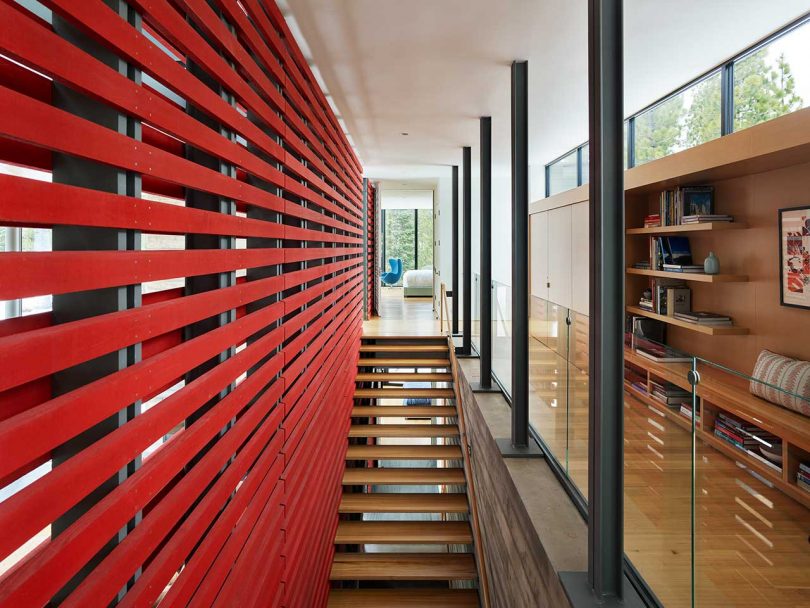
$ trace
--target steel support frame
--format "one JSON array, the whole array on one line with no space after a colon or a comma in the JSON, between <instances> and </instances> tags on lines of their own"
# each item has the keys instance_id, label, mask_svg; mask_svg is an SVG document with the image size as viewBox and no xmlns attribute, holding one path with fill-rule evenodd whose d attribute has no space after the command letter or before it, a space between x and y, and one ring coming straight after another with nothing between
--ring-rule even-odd
<instances>
[{"instance_id":1,"label":"steel support frame","mask_svg":"<svg viewBox=\"0 0 810 608\"><path fill-rule=\"evenodd\" d=\"M459 167L453 164L452 169L452 236L451 240L452 260L451 294L452 300L452 322L451 331L453 335L459 334L459 273L458 269L459 265L458 245L459 215L458 185L459 179Z\"/></svg>"},{"instance_id":2,"label":"steel support frame","mask_svg":"<svg viewBox=\"0 0 810 608\"><path fill-rule=\"evenodd\" d=\"M465 146L462 153L463 169L463 228L462 251L463 276L462 281L463 303L463 332L460 354L464 356L470 356L472 352L472 235L472 210L471 187L472 183L471 168L471 147Z\"/></svg>"},{"instance_id":3,"label":"steel support frame","mask_svg":"<svg viewBox=\"0 0 810 608\"><path fill-rule=\"evenodd\" d=\"M505 457L539 458L543 456L537 444L530 439L528 411L529 397L529 245L529 212L528 103L528 61L513 61L511 68L511 117L512 225L512 353L511 438L496 439L501 453Z\"/></svg>"},{"instance_id":4,"label":"steel support frame","mask_svg":"<svg viewBox=\"0 0 810 608\"><path fill-rule=\"evenodd\" d=\"M493 387L492 378L492 275L491 214L492 192L492 117L480 117L480 124L480 281L479 285L480 299L480 346L479 350L480 362L480 382L472 388L474 392L500 392L499 387Z\"/></svg>"},{"instance_id":5,"label":"steel support frame","mask_svg":"<svg viewBox=\"0 0 810 608\"><path fill-rule=\"evenodd\" d=\"M66 154L53 153L53 182L135 197L141 197L141 175ZM141 284L54 295L52 301L53 321L55 325L104 314L117 312L141 306ZM52 250L57 251L121 250L141 250L141 235L140 231L74 226L54 226L52 230ZM54 106L90 121L107 127L138 141L142 139L140 122L108 106L55 81L52 86ZM52 392L54 396L62 395L141 361L141 343L130 346L53 374ZM54 32L140 85L142 75L140 71L61 17L54 13L52 20ZM52 466L56 468L140 414L141 402L137 401L54 450ZM138 457L54 521L51 527L51 537L55 539L140 467L142 458ZM114 547L136 526L141 517L140 512L52 598L54 606L60 604ZM123 0L105 0L105 4L136 29L141 30L141 15Z\"/></svg>"},{"instance_id":6,"label":"steel support frame","mask_svg":"<svg viewBox=\"0 0 810 608\"><path fill-rule=\"evenodd\" d=\"M642 606L642 601L624 574L623 534L623 461L624 271L624 235L623 100L623 45L622 0L589 0L589 139L590 145L589 220L590 267L589 400L588 573L560 573L563 585L574 606Z\"/></svg>"}]
</instances>

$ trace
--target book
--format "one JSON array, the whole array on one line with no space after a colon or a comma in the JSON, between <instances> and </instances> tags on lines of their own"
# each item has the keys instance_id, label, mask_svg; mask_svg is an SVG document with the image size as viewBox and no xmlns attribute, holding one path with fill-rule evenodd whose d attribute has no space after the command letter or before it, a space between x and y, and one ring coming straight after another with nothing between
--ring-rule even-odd
<instances>
[{"instance_id":1,"label":"book","mask_svg":"<svg viewBox=\"0 0 810 608\"><path fill-rule=\"evenodd\" d=\"M686 215L681 220L681 224L707 223L710 222L733 222L733 216L727 215Z\"/></svg>"},{"instance_id":2,"label":"book","mask_svg":"<svg viewBox=\"0 0 810 608\"><path fill-rule=\"evenodd\" d=\"M695 187L685 187L680 189L680 201L682 213L681 217L699 215L710 215L714 214L714 188L711 186L697 186Z\"/></svg>"},{"instance_id":3,"label":"book","mask_svg":"<svg viewBox=\"0 0 810 608\"><path fill-rule=\"evenodd\" d=\"M665 346L659 345L648 344L644 346L637 346L634 351L639 355L649 360L660 363L692 362L692 358L680 352Z\"/></svg>"},{"instance_id":4,"label":"book","mask_svg":"<svg viewBox=\"0 0 810 608\"><path fill-rule=\"evenodd\" d=\"M805 472L809 477L810 475L810 462L803 462L799 464L800 471L801 471Z\"/></svg>"},{"instance_id":5,"label":"book","mask_svg":"<svg viewBox=\"0 0 810 608\"><path fill-rule=\"evenodd\" d=\"M666 314L673 317L676 312L682 313L691 311L691 290L687 287L668 287L666 301Z\"/></svg>"},{"instance_id":6,"label":"book","mask_svg":"<svg viewBox=\"0 0 810 608\"><path fill-rule=\"evenodd\" d=\"M673 316L680 320L692 323L712 325L731 325L732 321L730 317L710 312L699 311L695 312L676 312Z\"/></svg>"},{"instance_id":7,"label":"book","mask_svg":"<svg viewBox=\"0 0 810 608\"><path fill-rule=\"evenodd\" d=\"M666 237L666 252L664 258L664 265L669 264L682 266L685 265L692 265L692 254L688 238L684 237Z\"/></svg>"}]
</instances>

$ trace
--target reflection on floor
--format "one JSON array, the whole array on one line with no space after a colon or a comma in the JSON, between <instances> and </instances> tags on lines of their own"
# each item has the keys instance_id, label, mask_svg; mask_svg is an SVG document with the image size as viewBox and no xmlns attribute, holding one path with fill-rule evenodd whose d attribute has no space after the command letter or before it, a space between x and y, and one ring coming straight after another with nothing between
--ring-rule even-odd
<instances>
[{"instance_id":1,"label":"reflection on floor","mask_svg":"<svg viewBox=\"0 0 810 608\"><path fill-rule=\"evenodd\" d=\"M810 607L810 511L784 494L741 464L698 441L695 458L695 557L694 562L695 606L717 608ZM692 607L692 443L690 433L668 419L656 409L628 396L625 402L625 551L666 608ZM531 421L583 494L587 489L588 374L533 338L530 359Z\"/></svg>"}]
</instances>

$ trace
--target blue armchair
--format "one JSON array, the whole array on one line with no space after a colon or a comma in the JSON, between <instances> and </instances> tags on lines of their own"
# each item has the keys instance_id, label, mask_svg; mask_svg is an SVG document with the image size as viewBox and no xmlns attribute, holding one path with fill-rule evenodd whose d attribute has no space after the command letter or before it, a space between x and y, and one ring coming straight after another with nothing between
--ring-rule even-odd
<instances>
[{"instance_id":1,"label":"blue armchair","mask_svg":"<svg viewBox=\"0 0 810 608\"><path fill-rule=\"evenodd\" d=\"M382 282L386 285L392 286L399 282L403 273L402 260L397 258L390 258L389 263L391 268L390 272L386 272L381 275Z\"/></svg>"}]
</instances>

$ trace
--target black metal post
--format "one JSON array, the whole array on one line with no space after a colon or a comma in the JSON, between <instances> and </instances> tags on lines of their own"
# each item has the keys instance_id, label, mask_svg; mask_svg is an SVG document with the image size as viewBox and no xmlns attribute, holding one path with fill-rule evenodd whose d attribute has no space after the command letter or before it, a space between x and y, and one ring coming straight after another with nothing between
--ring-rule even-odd
<instances>
[{"instance_id":1,"label":"black metal post","mask_svg":"<svg viewBox=\"0 0 810 608\"><path fill-rule=\"evenodd\" d=\"M459 332L458 316L459 318L459 300L458 295L459 291L458 254L458 231L459 221L458 198L458 182L459 176L458 165L452 166L452 237L451 241L452 257L452 283L451 287L452 307L452 334L456 336Z\"/></svg>"},{"instance_id":2,"label":"black metal post","mask_svg":"<svg viewBox=\"0 0 810 608\"><path fill-rule=\"evenodd\" d=\"M497 439L503 457L541 457L542 453L529 435L529 215L528 211L529 199L528 114L528 61L513 61L511 71L512 210L512 376L512 418L511 439Z\"/></svg>"},{"instance_id":3,"label":"black metal post","mask_svg":"<svg viewBox=\"0 0 810 608\"><path fill-rule=\"evenodd\" d=\"M625 236L623 168L623 49L622 0L589 0L589 133L590 137L589 226L590 255L589 412L589 540L587 573L561 573L561 580L574 606L640 606L645 605L624 575L623 532L623 381Z\"/></svg>"},{"instance_id":4,"label":"black metal post","mask_svg":"<svg viewBox=\"0 0 810 608\"><path fill-rule=\"evenodd\" d=\"M67 154L53 153L53 182L139 198L141 194L141 175ZM95 316L140 307L142 292L140 284L129 285L54 295L52 303L53 324L57 325ZM116 109L54 80L52 88L54 106L138 141L142 139L140 121L127 116ZM142 249L140 231L76 226L54 226L52 232L52 247L54 251L129 251ZM141 361L141 342L52 374L52 390L54 396L62 395ZM58 467L140 414L141 402L137 401L54 449L52 456L53 468ZM142 77L141 71L58 15L53 14L53 29L56 34L138 84ZM140 467L142 457L138 456L66 512L55 519L51 527L51 537L56 538L70 529L73 524ZM139 522L141 517L139 512L53 597L53 605L59 605ZM142 26L141 16L134 8L121 0L105 0L106 5L138 31Z\"/></svg>"},{"instance_id":5,"label":"black metal post","mask_svg":"<svg viewBox=\"0 0 810 608\"><path fill-rule=\"evenodd\" d=\"M623 149L623 49L622 0L589 0L589 8L590 198L590 333L589 544L589 583L597 598L622 597L623 531L623 347L624 321L624 222Z\"/></svg>"},{"instance_id":6,"label":"black metal post","mask_svg":"<svg viewBox=\"0 0 810 608\"><path fill-rule=\"evenodd\" d=\"M471 192L471 147L465 146L463 150L463 235L462 243L463 263L463 336L460 354L468 356L471 354L472 324L472 255L471 244L472 236L471 217L472 213Z\"/></svg>"},{"instance_id":7,"label":"black metal post","mask_svg":"<svg viewBox=\"0 0 810 608\"><path fill-rule=\"evenodd\" d=\"M480 117L480 124L480 283L479 287L480 295L480 380L477 386L472 387L474 392L500 392L501 389L492 387L492 317L491 216L491 181L492 159L491 146L492 140L491 117Z\"/></svg>"}]
</instances>

